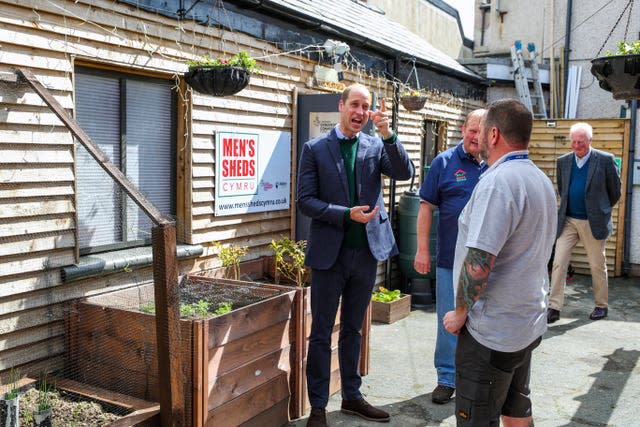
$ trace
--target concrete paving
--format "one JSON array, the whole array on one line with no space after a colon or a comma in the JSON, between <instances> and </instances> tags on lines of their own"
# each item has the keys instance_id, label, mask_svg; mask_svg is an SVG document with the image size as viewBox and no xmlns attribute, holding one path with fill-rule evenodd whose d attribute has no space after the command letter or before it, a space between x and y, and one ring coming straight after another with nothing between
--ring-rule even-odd
<instances>
[{"instance_id":1,"label":"concrete paving","mask_svg":"<svg viewBox=\"0 0 640 427\"><path fill-rule=\"evenodd\" d=\"M587 318L593 307L590 277L577 275L567 285L565 304L560 320L550 326L541 344L533 353L531 386L535 427L568 426L640 426L640 380L640 278L622 278L610 279L609 302L609 314L606 319L594 322ZM441 406L431 403L431 392L436 384L436 375L433 363L436 323L435 307L423 310L414 310L408 317L390 325L373 324L371 335L371 362L369 375L363 378L362 392L370 403L383 408L391 414L391 421L387 424L371 422L340 412L341 397L338 393L331 397L328 407L328 421L331 426L390 426L397 427L432 426L456 426L453 401ZM289 427L306 426L306 417L290 423Z\"/></svg>"}]
</instances>

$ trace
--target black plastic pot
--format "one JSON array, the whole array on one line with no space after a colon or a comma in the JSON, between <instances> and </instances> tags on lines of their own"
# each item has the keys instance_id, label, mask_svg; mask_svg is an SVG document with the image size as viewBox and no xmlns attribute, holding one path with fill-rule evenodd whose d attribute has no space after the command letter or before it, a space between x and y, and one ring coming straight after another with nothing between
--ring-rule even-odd
<instances>
[{"instance_id":1,"label":"black plastic pot","mask_svg":"<svg viewBox=\"0 0 640 427\"><path fill-rule=\"evenodd\" d=\"M614 99L619 100L640 99L640 55L620 55L597 58L592 60L591 72L598 80L601 88L612 93Z\"/></svg>"},{"instance_id":2,"label":"black plastic pot","mask_svg":"<svg viewBox=\"0 0 640 427\"><path fill-rule=\"evenodd\" d=\"M191 69L184 75L185 81L195 90L201 93L217 96L229 96L237 93L246 87L250 80L250 74L246 69L239 67L220 67L214 68L200 67Z\"/></svg>"}]
</instances>

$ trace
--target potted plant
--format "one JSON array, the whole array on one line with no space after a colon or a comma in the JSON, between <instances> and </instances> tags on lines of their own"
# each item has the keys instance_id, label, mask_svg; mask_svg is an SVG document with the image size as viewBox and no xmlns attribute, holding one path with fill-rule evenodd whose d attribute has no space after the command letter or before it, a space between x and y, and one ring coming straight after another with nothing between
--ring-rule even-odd
<instances>
[{"instance_id":1,"label":"potted plant","mask_svg":"<svg viewBox=\"0 0 640 427\"><path fill-rule=\"evenodd\" d=\"M604 57L596 58L592 60L591 72L598 80L601 88L612 93L614 99L620 100L631 99L640 99L640 39L630 43L623 41L618 41L616 53L607 50Z\"/></svg>"},{"instance_id":2,"label":"potted plant","mask_svg":"<svg viewBox=\"0 0 640 427\"><path fill-rule=\"evenodd\" d=\"M407 88L401 92L400 101L404 108L410 111L417 111L423 108L426 102L427 98L426 94L421 89L415 89Z\"/></svg>"},{"instance_id":3,"label":"potted plant","mask_svg":"<svg viewBox=\"0 0 640 427\"><path fill-rule=\"evenodd\" d=\"M256 64L256 60L249 56L246 51L241 51L227 59L225 58L213 58L207 55L195 60L187 60L188 70L184 75L186 82L194 89L199 92L215 96L227 96L237 93L246 87L249 83L251 73L259 73L260 69Z\"/></svg>"},{"instance_id":4,"label":"potted plant","mask_svg":"<svg viewBox=\"0 0 640 427\"><path fill-rule=\"evenodd\" d=\"M20 378L19 371L13 368L11 368L8 379L8 389L4 394L3 398L0 402L0 427L19 427L19 388L18 383Z\"/></svg>"},{"instance_id":5,"label":"potted plant","mask_svg":"<svg viewBox=\"0 0 640 427\"><path fill-rule=\"evenodd\" d=\"M405 294L401 294L400 290L389 290L380 285L377 290L372 293L372 321L390 324L405 317L410 313L411 305L411 295Z\"/></svg>"}]
</instances>

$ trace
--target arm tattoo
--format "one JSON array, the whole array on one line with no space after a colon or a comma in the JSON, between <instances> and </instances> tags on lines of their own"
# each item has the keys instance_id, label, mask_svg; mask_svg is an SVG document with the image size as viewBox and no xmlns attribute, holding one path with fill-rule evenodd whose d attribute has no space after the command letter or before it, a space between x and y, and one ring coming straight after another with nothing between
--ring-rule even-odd
<instances>
[{"instance_id":1,"label":"arm tattoo","mask_svg":"<svg viewBox=\"0 0 640 427\"><path fill-rule=\"evenodd\" d=\"M490 253L474 248L470 248L463 264L458 285L457 296L457 306L470 309L476 300L477 301L482 293L486 288L489 275L494 266L496 257Z\"/></svg>"}]
</instances>

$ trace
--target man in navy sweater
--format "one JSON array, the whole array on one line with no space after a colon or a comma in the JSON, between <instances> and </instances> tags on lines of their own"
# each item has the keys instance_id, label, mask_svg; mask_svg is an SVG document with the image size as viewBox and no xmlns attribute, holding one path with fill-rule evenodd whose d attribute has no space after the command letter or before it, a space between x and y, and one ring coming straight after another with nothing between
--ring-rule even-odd
<instances>
[{"instance_id":1,"label":"man in navy sweater","mask_svg":"<svg viewBox=\"0 0 640 427\"><path fill-rule=\"evenodd\" d=\"M558 234L552 271L551 286L547 316L547 323L553 323L559 319L564 300L564 289L566 281L566 273L572 250L580 240L587 253L592 279L595 307L589 316L591 320L600 320L608 315L608 282L605 249L606 238L612 234L612 209L621 196L621 185L618 171L613 155L591 147L593 129L588 123L575 123L570 129L572 153L565 154L557 159L557 187L561 199L558 211Z\"/></svg>"}]
</instances>

